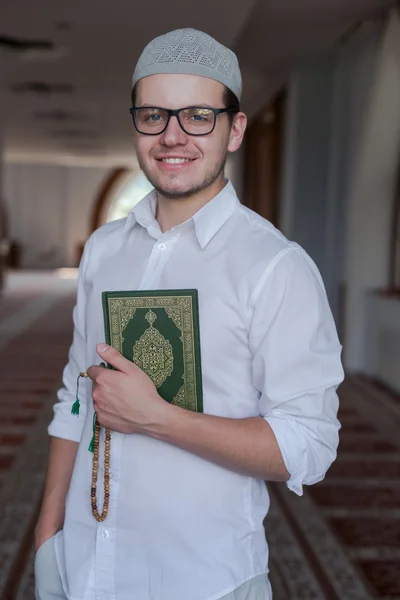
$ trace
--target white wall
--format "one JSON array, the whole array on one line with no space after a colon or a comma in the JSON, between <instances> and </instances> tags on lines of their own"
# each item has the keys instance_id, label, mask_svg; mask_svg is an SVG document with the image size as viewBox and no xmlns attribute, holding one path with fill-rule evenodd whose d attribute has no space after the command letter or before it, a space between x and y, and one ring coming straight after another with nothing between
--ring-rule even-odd
<instances>
[{"instance_id":1,"label":"white wall","mask_svg":"<svg viewBox=\"0 0 400 600\"><path fill-rule=\"evenodd\" d=\"M94 203L101 185L110 172L109 168L79 167L33 164L4 164L4 193L10 227L10 237L22 244L22 266L28 268L51 268L63 266L74 266L77 245L86 240L89 233L89 225Z\"/></svg>"},{"instance_id":2,"label":"white wall","mask_svg":"<svg viewBox=\"0 0 400 600\"><path fill-rule=\"evenodd\" d=\"M366 109L366 101L371 85L371 72L378 49L382 28L381 23L366 23L347 41L303 62L293 71L289 84L285 120L285 136L280 225L285 235L301 244L316 262L324 280L333 313L340 328L344 320L341 308L341 292L345 280L347 201L349 176L357 149L362 116Z\"/></svg>"},{"instance_id":3,"label":"white wall","mask_svg":"<svg viewBox=\"0 0 400 600\"><path fill-rule=\"evenodd\" d=\"M388 283L389 241L393 199L394 197L400 149L400 22L397 14L393 11L387 26L375 64L373 87L369 96L368 109L363 125L356 161L353 168L348 198L347 250L346 272L347 292L345 363L349 371L366 371L366 338L367 324L366 301L370 290L385 287Z\"/></svg>"},{"instance_id":4,"label":"white wall","mask_svg":"<svg viewBox=\"0 0 400 600\"><path fill-rule=\"evenodd\" d=\"M335 317L339 317L344 348L343 359L347 371L370 372L367 348L369 341L367 303L371 291L387 286L392 211L400 152L400 22L397 12L393 11L385 22L366 23L344 44L299 66L293 74L289 90L283 188L283 214L282 227L285 234L305 247L320 268ZM345 307L343 315L340 293L345 288Z\"/></svg>"}]
</instances>

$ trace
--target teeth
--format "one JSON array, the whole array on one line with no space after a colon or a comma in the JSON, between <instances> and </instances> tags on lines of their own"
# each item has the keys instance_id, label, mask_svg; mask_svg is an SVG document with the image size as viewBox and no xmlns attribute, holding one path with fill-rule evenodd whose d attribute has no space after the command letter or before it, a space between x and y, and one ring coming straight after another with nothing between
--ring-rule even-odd
<instances>
[{"instance_id":1,"label":"teeth","mask_svg":"<svg viewBox=\"0 0 400 600\"><path fill-rule=\"evenodd\" d=\"M187 162L189 162L189 160L184 158L165 158L161 161L170 164L177 164Z\"/></svg>"}]
</instances>

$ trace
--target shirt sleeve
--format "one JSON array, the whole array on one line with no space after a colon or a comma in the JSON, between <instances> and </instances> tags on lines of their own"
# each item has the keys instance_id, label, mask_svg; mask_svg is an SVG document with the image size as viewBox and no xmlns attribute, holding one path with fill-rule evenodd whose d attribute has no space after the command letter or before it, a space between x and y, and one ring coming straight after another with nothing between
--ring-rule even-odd
<instances>
[{"instance_id":1,"label":"shirt sleeve","mask_svg":"<svg viewBox=\"0 0 400 600\"><path fill-rule=\"evenodd\" d=\"M69 350L68 361L63 372L63 385L57 393L58 402L53 407L53 418L48 428L48 432L50 436L71 440L76 442L80 441L84 425L86 412L85 391L85 380L81 379L80 394L80 405L79 416L71 414L72 406L76 399L77 385L77 378L79 373L86 370L86 326L85 322L86 286L85 276L88 260L91 237L85 245L79 268L76 303L73 310L73 339Z\"/></svg>"},{"instance_id":2,"label":"shirt sleeve","mask_svg":"<svg viewBox=\"0 0 400 600\"><path fill-rule=\"evenodd\" d=\"M296 244L280 252L261 279L253 295L253 310L249 338L250 347L253 357L253 381L260 394L260 414L270 425L276 438L286 467L290 475L287 486L298 495L302 495L304 484L313 484L323 479L328 469L336 457L340 425L337 419L338 403L337 388L344 376L341 361L341 346L322 280L317 268L308 255Z\"/></svg>"}]
</instances>

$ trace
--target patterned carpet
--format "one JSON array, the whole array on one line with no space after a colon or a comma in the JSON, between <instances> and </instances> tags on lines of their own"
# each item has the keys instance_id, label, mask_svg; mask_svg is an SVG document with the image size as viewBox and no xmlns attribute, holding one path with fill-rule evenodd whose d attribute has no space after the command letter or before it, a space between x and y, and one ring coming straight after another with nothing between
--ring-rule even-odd
<instances>
[{"instance_id":1,"label":"patterned carpet","mask_svg":"<svg viewBox=\"0 0 400 600\"><path fill-rule=\"evenodd\" d=\"M270 515L266 522L267 536L273 543L273 573L279 573L287 586L284 598L310 598L366 600L373 599L400 600L400 405L386 393L360 378L347 378L341 389L341 404L340 419L343 425L338 458L324 481L307 489L304 497L298 499L280 486L271 486L276 508L282 512L295 537L295 544L286 544L280 534L279 526ZM306 577L296 580L305 559L311 568L313 580L311 587ZM288 566L285 551L293 552L297 544L295 562Z\"/></svg>"},{"instance_id":2,"label":"patterned carpet","mask_svg":"<svg viewBox=\"0 0 400 600\"><path fill-rule=\"evenodd\" d=\"M343 425L338 459L323 482L307 489L301 499L279 484L270 484L271 508L265 524L271 551L271 578L275 600L400 600L400 400L360 377L349 377L340 389L341 402L340 419ZM48 443L46 427L51 417L52 406L71 338L71 312L74 299L75 281L43 276L14 276L13 283L0 300L0 600L33 600L32 537L44 481Z\"/></svg>"}]
</instances>

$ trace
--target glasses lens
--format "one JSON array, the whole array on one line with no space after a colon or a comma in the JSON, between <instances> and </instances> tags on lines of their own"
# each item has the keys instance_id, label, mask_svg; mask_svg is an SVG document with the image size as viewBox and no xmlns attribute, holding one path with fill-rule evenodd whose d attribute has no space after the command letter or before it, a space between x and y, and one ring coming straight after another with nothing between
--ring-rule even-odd
<instances>
[{"instance_id":1,"label":"glasses lens","mask_svg":"<svg viewBox=\"0 0 400 600\"><path fill-rule=\"evenodd\" d=\"M211 132L214 126L215 116L213 111L209 109L200 107L195 107L186 109L179 112L180 120L185 131L190 134L199 135L203 135Z\"/></svg>"},{"instance_id":2,"label":"glasses lens","mask_svg":"<svg viewBox=\"0 0 400 600\"><path fill-rule=\"evenodd\" d=\"M157 134L164 130L168 120L168 114L165 110L157 108L150 108L144 107L135 110L134 117L136 126L139 131L146 134Z\"/></svg>"}]
</instances>

